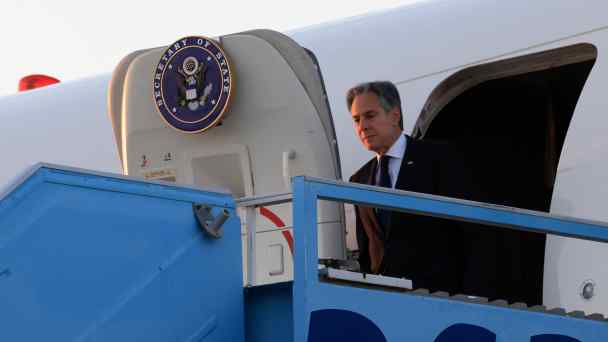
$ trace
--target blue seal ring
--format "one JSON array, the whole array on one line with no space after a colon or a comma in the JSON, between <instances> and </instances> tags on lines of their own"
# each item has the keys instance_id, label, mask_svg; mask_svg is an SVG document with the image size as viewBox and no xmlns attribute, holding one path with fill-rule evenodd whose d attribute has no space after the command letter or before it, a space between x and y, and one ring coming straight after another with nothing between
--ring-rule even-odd
<instances>
[{"instance_id":1,"label":"blue seal ring","mask_svg":"<svg viewBox=\"0 0 608 342\"><path fill-rule=\"evenodd\" d=\"M190 36L178 40L169 46L163 53L154 71L153 84L153 96L155 104L161 116L166 123L177 130L186 133L200 133L213 127L219 122L228 107L232 92L232 74L229 62L224 52L216 42L208 38L200 36Z\"/></svg>"}]
</instances>

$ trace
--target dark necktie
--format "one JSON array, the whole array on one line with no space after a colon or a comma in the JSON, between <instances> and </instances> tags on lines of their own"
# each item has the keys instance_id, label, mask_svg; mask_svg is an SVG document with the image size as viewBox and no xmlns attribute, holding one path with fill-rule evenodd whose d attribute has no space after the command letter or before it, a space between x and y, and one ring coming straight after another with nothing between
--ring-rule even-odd
<instances>
[{"instance_id":1,"label":"dark necktie","mask_svg":"<svg viewBox=\"0 0 608 342\"><path fill-rule=\"evenodd\" d=\"M392 183L390 178L389 169L389 161L391 157L385 155L380 157L380 161L379 165L380 169L380 173L377 185L383 187L392 188Z\"/></svg>"},{"instance_id":2,"label":"dark necktie","mask_svg":"<svg viewBox=\"0 0 608 342\"><path fill-rule=\"evenodd\" d=\"M391 157L385 155L380 157L379 168L380 166L380 173L377 185L378 186L389 188L392 188L392 183L390 178L389 169L389 162ZM378 209L376 213L382 231L385 232L387 231L387 226L389 222L390 211L382 209Z\"/></svg>"}]
</instances>

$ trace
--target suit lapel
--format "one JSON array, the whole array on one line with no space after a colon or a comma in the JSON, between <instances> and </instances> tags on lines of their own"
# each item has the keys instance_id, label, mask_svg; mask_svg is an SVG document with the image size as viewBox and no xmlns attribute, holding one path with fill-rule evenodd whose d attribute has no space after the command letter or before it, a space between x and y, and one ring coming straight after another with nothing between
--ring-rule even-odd
<instances>
[{"instance_id":1,"label":"suit lapel","mask_svg":"<svg viewBox=\"0 0 608 342\"><path fill-rule=\"evenodd\" d=\"M407 140L405 153L396 182L395 189L417 192L426 193L432 192L432 168L430 162L431 156L424 156L423 146L417 141L405 134ZM390 216L390 223L385 233L388 240L393 226L392 222L396 222L398 219L396 216L397 212L393 212ZM402 223L407 225L407 222Z\"/></svg>"},{"instance_id":2,"label":"suit lapel","mask_svg":"<svg viewBox=\"0 0 608 342\"><path fill-rule=\"evenodd\" d=\"M427 193L433 193L433 189L432 160L433 156L429 155L430 151L425 151L422 144L406 135L407 141L405 155L403 159L395 187L397 189L416 192Z\"/></svg>"},{"instance_id":3,"label":"suit lapel","mask_svg":"<svg viewBox=\"0 0 608 342\"><path fill-rule=\"evenodd\" d=\"M406 185L409 180L407 176L409 166L414 166L415 162L416 149L417 147L415 141L405 134L406 141L406 145L405 154L403 157L402 162L395 186L395 189L399 189L403 190L407 188Z\"/></svg>"},{"instance_id":4,"label":"suit lapel","mask_svg":"<svg viewBox=\"0 0 608 342\"><path fill-rule=\"evenodd\" d=\"M406 141L406 147L405 151L395 185L395 189L405 189L407 184L406 183L409 179L409 173L408 167L414 166L415 162L411 155L416 155L416 147L414 141L407 135L405 135ZM388 220L388 224L384 231L385 240L388 240L393 226L392 222L395 221L395 213L397 212L392 212Z\"/></svg>"},{"instance_id":5,"label":"suit lapel","mask_svg":"<svg viewBox=\"0 0 608 342\"><path fill-rule=\"evenodd\" d=\"M374 185L375 181L374 180L375 171L377 166L377 160L374 156L374 158L368 161L351 179L351 181L361 184Z\"/></svg>"},{"instance_id":6,"label":"suit lapel","mask_svg":"<svg viewBox=\"0 0 608 342\"><path fill-rule=\"evenodd\" d=\"M376 171L378 164L377 159L375 156L370 163L370 167L366 170L369 173L366 175L364 175L364 179L366 184L371 185L375 185L375 179Z\"/></svg>"}]
</instances>

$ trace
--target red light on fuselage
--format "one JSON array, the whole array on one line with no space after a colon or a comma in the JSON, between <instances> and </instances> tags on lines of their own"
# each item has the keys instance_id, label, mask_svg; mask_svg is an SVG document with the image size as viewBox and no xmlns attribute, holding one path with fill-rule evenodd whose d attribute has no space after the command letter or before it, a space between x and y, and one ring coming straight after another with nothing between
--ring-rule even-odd
<instances>
[{"instance_id":1,"label":"red light on fuselage","mask_svg":"<svg viewBox=\"0 0 608 342\"><path fill-rule=\"evenodd\" d=\"M21 91L25 91L29 90L43 87L60 82L59 80L53 77L39 74L29 75L24 77L19 81L19 85L18 90Z\"/></svg>"}]
</instances>

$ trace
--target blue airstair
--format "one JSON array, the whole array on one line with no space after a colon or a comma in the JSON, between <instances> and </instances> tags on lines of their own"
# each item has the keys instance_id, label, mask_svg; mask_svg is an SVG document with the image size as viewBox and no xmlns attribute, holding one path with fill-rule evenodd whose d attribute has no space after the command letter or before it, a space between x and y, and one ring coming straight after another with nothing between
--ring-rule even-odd
<instances>
[{"instance_id":1,"label":"blue airstair","mask_svg":"<svg viewBox=\"0 0 608 342\"><path fill-rule=\"evenodd\" d=\"M489 302L483 298L429 292L423 289L411 291L328 279L328 269L320 267L317 252L317 201L326 200L363 204L491 224L512 229L523 229L604 242L608 241L608 225L476 203L297 176L293 184L294 238L294 282L243 288L240 220L236 213L236 200L227 193L44 164L33 168L0 195L0 341L373 341L533 341L608 341L608 324L604 316L497 301ZM251 201L252 205L263 205L265 201Z\"/></svg>"}]
</instances>

